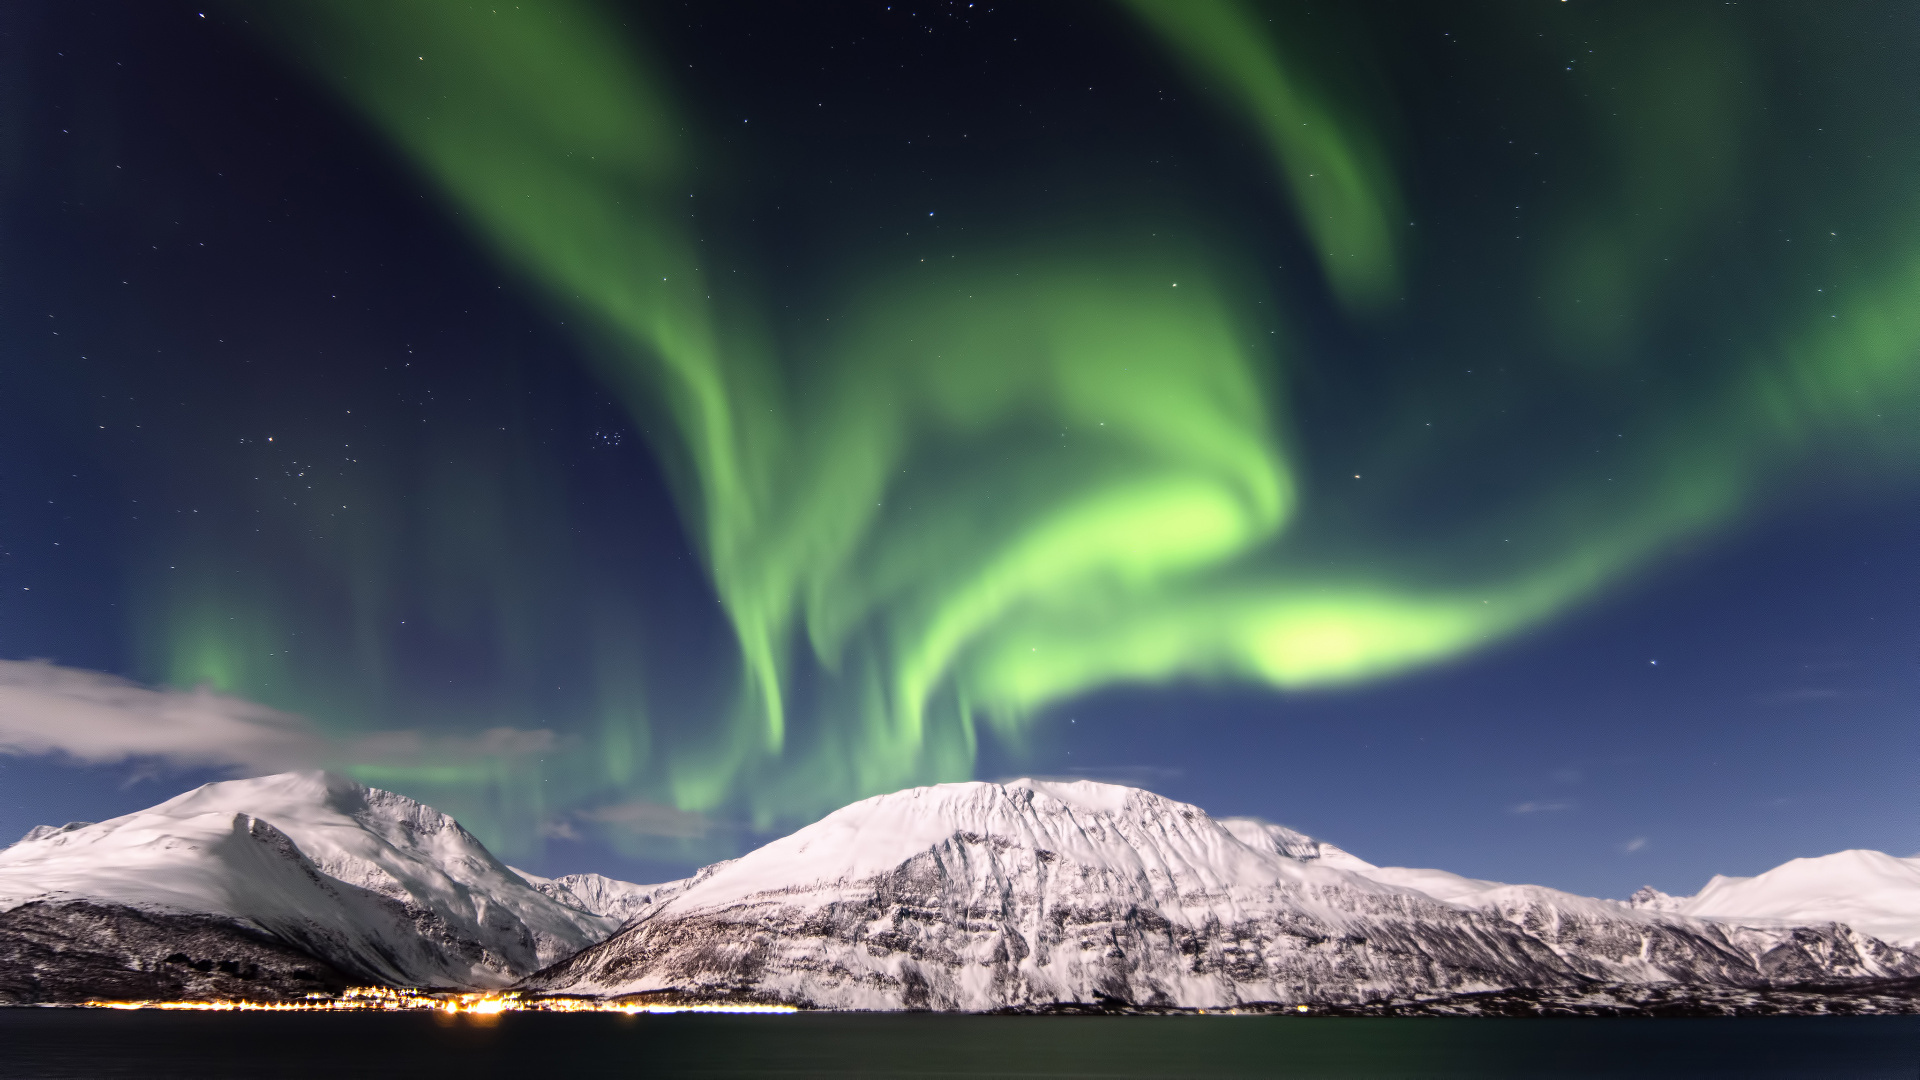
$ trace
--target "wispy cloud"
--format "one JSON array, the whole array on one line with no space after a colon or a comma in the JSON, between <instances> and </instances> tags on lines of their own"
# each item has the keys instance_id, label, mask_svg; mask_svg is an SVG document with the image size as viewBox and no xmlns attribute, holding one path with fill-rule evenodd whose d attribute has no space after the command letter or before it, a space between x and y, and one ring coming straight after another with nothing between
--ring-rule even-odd
<instances>
[{"instance_id":1,"label":"wispy cloud","mask_svg":"<svg viewBox=\"0 0 1920 1080\"><path fill-rule=\"evenodd\" d=\"M711 826L709 819L702 814L684 811L665 805L636 800L577 812L571 816L577 820L593 823L614 832L622 832L639 836L691 839L704 838ZM566 828L567 823L563 821L559 825Z\"/></svg>"},{"instance_id":2,"label":"wispy cloud","mask_svg":"<svg viewBox=\"0 0 1920 1080\"><path fill-rule=\"evenodd\" d=\"M1636 837L1622 844L1622 850L1628 854L1633 854L1647 847L1649 843L1648 837Z\"/></svg>"},{"instance_id":3,"label":"wispy cloud","mask_svg":"<svg viewBox=\"0 0 1920 1080\"><path fill-rule=\"evenodd\" d=\"M52 755L91 765L136 761L187 767L223 767L250 774L333 766L404 767L526 757L547 751L555 742L553 731L494 728L475 735L438 735L406 730L369 733L349 738L333 737L305 718L204 688L191 691L150 688L115 676L38 661L0 661L0 754L20 756Z\"/></svg>"},{"instance_id":4,"label":"wispy cloud","mask_svg":"<svg viewBox=\"0 0 1920 1080\"><path fill-rule=\"evenodd\" d=\"M1509 812L1516 814L1528 814L1563 811L1571 808L1573 804L1565 801L1530 801L1517 804L1509 808Z\"/></svg>"},{"instance_id":5,"label":"wispy cloud","mask_svg":"<svg viewBox=\"0 0 1920 1080\"><path fill-rule=\"evenodd\" d=\"M582 840L583 836L570 819L566 818L559 818L546 821L541 824L539 831L542 836L547 838L574 841Z\"/></svg>"},{"instance_id":6,"label":"wispy cloud","mask_svg":"<svg viewBox=\"0 0 1920 1080\"><path fill-rule=\"evenodd\" d=\"M85 764L111 764L135 758L156 758L180 766L227 766L261 773L313 766L327 757L327 743L307 720L257 704L204 689L192 691L157 690L102 673L62 667L37 661L0 661L0 753L19 755L60 755Z\"/></svg>"}]
</instances>

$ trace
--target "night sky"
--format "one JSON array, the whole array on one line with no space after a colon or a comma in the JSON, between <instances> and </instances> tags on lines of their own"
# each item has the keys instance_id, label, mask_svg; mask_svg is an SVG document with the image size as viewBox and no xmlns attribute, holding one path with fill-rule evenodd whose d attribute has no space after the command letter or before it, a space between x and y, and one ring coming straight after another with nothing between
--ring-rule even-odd
<instances>
[{"instance_id":1,"label":"night sky","mask_svg":"<svg viewBox=\"0 0 1920 1080\"><path fill-rule=\"evenodd\" d=\"M0 7L0 661L0 833L127 812L212 778L325 766L447 809L517 866L658 880L734 855L854 799L921 783L1028 775L1111 780L1320 835L1368 859L1619 897L1647 882L1672 892L1839 849L1919 850L1920 684L1920 14L1908 3L1276 3L1182 0L1022 3L58 3Z\"/></svg>"}]
</instances>

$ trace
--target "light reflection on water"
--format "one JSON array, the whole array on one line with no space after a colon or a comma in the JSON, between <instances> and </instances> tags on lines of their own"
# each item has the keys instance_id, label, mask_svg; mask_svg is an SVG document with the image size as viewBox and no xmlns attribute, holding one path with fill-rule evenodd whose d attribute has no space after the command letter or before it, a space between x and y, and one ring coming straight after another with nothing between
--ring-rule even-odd
<instances>
[{"instance_id":1,"label":"light reflection on water","mask_svg":"<svg viewBox=\"0 0 1920 1080\"><path fill-rule=\"evenodd\" d=\"M127 1011L152 1010L182 1012L365 1012L378 1011L431 1012L444 1015L491 1016L512 1012L654 1014L697 1013L771 1015L798 1013L799 1009L790 1005L745 1001L699 1001L629 998L606 998L528 995L513 990L465 993L371 986L348 988L340 994L314 993L298 999L260 1001L235 999L139 1000L95 1000L73 1007Z\"/></svg>"},{"instance_id":2,"label":"light reflection on water","mask_svg":"<svg viewBox=\"0 0 1920 1080\"><path fill-rule=\"evenodd\" d=\"M546 1076L581 1071L617 1077L977 1077L1636 1077L1920 1078L1920 1017L1774 1018L1681 1020L1346 1019L1270 1017L1017 1017L815 1014L782 1017L506 1014L223 1014L0 1009L0 1075L12 1077L435 1077Z\"/></svg>"}]
</instances>

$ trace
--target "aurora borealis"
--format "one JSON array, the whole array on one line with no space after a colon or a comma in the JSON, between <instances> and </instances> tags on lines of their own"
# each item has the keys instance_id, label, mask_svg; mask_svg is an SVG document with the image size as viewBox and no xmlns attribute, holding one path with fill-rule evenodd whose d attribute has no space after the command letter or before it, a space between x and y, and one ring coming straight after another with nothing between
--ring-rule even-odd
<instances>
[{"instance_id":1,"label":"aurora borealis","mask_svg":"<svg viewBox=\"0 0 1920 1080\"><path fill-rule=\"evenodd\" d=\"M73 632L29 599L38 524L9 536L5 658L44 657L185 690L200 685L303 717L334 738L331 765L456 811L509 853L627 821L614 843L639 856L705 853L706 821L777 829L868 794L1042 761L1060 720L1118 695L1260 695L1278 727L1302 696L1376 694L1556 627L1700 550L1754 535L1825 491L1879 507L1910 501L1920 456L1920 255L1915 78L1896 46L1919 33L1897 6L1646 4L1340 5L1142 0L1047 7L857 4L825 13L749 5L717 12L578 1L529 5L243 4L127 15L178 55L49 9L20 18L36 53L9 109L40 124L18 142L11 245L53 265L9 304L11 409L36 416L7 468L56 475L69 455L92 462L85 553L59 573L86 582L97 624Z\"/></svg>"}]
</instances>

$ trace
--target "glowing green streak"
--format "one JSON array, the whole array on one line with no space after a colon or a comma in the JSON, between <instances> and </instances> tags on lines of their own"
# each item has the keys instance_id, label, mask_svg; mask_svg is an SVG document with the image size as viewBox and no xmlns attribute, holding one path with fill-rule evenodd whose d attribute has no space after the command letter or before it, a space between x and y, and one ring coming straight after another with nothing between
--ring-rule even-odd
<instances>
[{"instance_id":1,"label":"glowing green streak","mask_svg":"<svg viewBox=\"0 0 1920 1080\"><path fill-rule=\"evenodd\" d=\"M1548 328L1562 350L1589 363L1609 363L1629 355L1647 307L1683 268L1698 273L1681 254L1740 214L1739 200L1727 194L1737 189L1742 147L1751 121L1750 88L1759 81L1721 21L1679 4L1649 9L1651 21L1634 23L1632 35L1610 35L1582 57L1578 78L1606 153L1597 164L1603 180L1589 196L1591 210L1556 228L1542 270Z\"/></svg>"},{"instance_id":2,"label":"glowing green streak","mask_svg":"<svg viewBox=\"0 0 1920 1080\"><path fill-rule=\"evenodd\" d=\"M508 262L525 267L557 297L590 313L627 344L616 379L666 399L697 482L691 491L724 602L741 633L741 646L764 707L766 746L777 752L784 732L777 639L757 629L786 621L787 610L762 611L760 595L728 572L755 521L762 493L754 490L752 458L776 451L771 430L763 440L738 425L742 411L761 418L764 375L747 349L721 358L707 282L683 222L686 197L683 123L622 44L627 35L581 4L454 14L434 6L347 1L299 8L258 11L316 57L325 72L482 225L481 232Z\"/></svg>"},{"instance_id":3,"label":"glowing green streak","mask_svg":"<svg viewBox=\"0 0 1920 1080\"><path fill-rule=\"evenodd\" d=\"M969 673L969 688L981 704L1011 721L1026 715L1037 705L1117 681L1151 682L1187 676L1251 679L1292 688L1352 683L1445 659L1557 613L1671 540L1725 516L1739 496L1724 472L1711 470L1707 477L1675 485L1663 507L1621 530L1564 553L1514 580L1490 582L1478 588L1437 589L1409 581L1395 585L1389 578L1339 583L1281 574L1228 574L1226 580L1185 590L1131 612L1082 611L1067 619L1036 619L1008 629Z\"/></svg>"},{"instance_id":4,"label":"glowing green streak","mask_svg":"<svg viewBox=\"0 0 1920 1080\"><path fill-rule=\"evenodd\" d=\"M1333 291L1352 309L1373 309L1394 298L1400 285L1394 223L1402 216L1397 187L1378 150L1359 127L1339 117L1314 88L1282 59L1264 20L1258 20L1239 0L1127 0L1127 5L1172 45L1199 77L1227 99L1260 131Z\"/></svg>"},{"instance_id":5,"label":"glowing green streak","mask_svg":"<svg viewBox=\"0 0 1920 1080\"><path fill-rule=\"evenodd\" d=\"M743 655L749 700L705 740L655 739L641 716L608 708L601 733L606 778L624 784L656 760L679 807L699 810L742 796L762 814L803 811L916 780L965 777L976 749L976 713L1010 733L1045 704L1111 682L1232 677L1291 687L1350 683L1453 657L1562 610L1681 538L1724 521L1747 503L1779 464L1823 434L1875 425L1877 412L1912 400L1920 343L1920 252L1904 252L1888 274L1855 276L1843 318L1807 313L1806 328L1655 428L1611 488L1570 483L1523 508L1536 525L1525 550L1499 571L1416 571L1420 537L1355 538L1352 565L1308 567L1288 562L1287 530L1314 510L1299 494L1263 347L1238 324L1249 303L1221 283L1249 278L1218 256L1066 238L1021 253L966 251L946 270L875 266L872 284L850 283L837 336L798 345L808 377L785 385L773 353L710 298L687 225L682 125L613 30L567 4L496 16L449 16L422 6L331 4L303 8L319 25L317 61L453 199L483 237L555 297L590 316L613 344L608 374L639 401L663 401L676 431L661 449L684 468L683 492ZM1353 308L1375 304L1397 285L1393 186L1365 142L1289 75L1238 4L1133 0L1133 7L1195 66L1221 81L1264 133L1337 293ZM788 745L783 664L798 630L831 676L810 741ZM1657 228L1620 240L1639 259ZM1905 455L1913 438L1895 426L1883 437Z\"/></svg>"},{"instance_id":6,"label":"glowing green streak","mask_svg":"<svg viewBox=\"0 0 1920 1080\"><path fill-rule=\"evenodd\" d=\"M1030 255L969 276L868 293L856 336L827 344L816 392L777 391L771 365L747 335L721 336L684 227L680 150L665 135L677 122L631 59L611 50L617 34L573 7L490 18L429 16L424 9L348 4L307 7L319 62L457 201L507 259L592 316L626 345L614 376L666 402L678 428L713 576L736 630L766 733L761 752L779 752L784 730L780 660L797 617L825 660L853 649L857 746L822 744L829 756L852 754L857 788L895 785L922 774L963 775L974 749L966 705L941 708L947 733L926 731L927 706L963 682L967 658L1014 620L1100 598L1121 608L1177 587L1180 578L1277 536L1293 503L1292 483L1269 429L1272 407L1204 261L1184 253L1108 251ZM693 809L721 802L756 756L735 738L670 752L676 802ZM1000 459L990 471L963 460L984 444ZM940 475L931 485L898 476L903 463Z\"/></svg>"},{"instance_id":7,"label":"glowing green streak","mask_svg":"<svg viewBox=\"0 0 1920 1080\"><path fill-rule=\"evenodd\" d=\"M807 496L768 531L765 565L797 568L786 589L806 597L812 640L821 656L837 657L855 632L882 634L891 659L884 706L905 768L921 742L924 709L973 645L1022 611L1044 610L1086 595L1146 596L1275 535L1292 505L1292 484L1267 428L1267 408L1243 347L1203 273L1163 255L1154 272L1123 270L1139 258L1115 254L1058 268L1041 259L973 270L961 280L937 275L918 288L885 290L869 299L859 330L829 348L844 374L839 399L798 430L820 458L801 457L779 486ZM1007 469L951 471L927 445L997 445L1008 453Z\"/></svg>"},{"instance_id":8,"label":"glowing green streak","mask_svg":"<svg viewBox=\"0 0 1920 1080\"><path fill-rule=\"evenodd\" d=\"M150 634L142 644L147 669L163 672L169 685L185 688L206 685L223 692L255 694L286 681L284 637L271 605L243 590L231 588L231 575L209 572L203 553L189 549L173 556L176 564L185 568L188 576L166 583L173 595L149 601L150 606L170 608L174 615L162 634Z\"/></svg>"}]
</instances>

